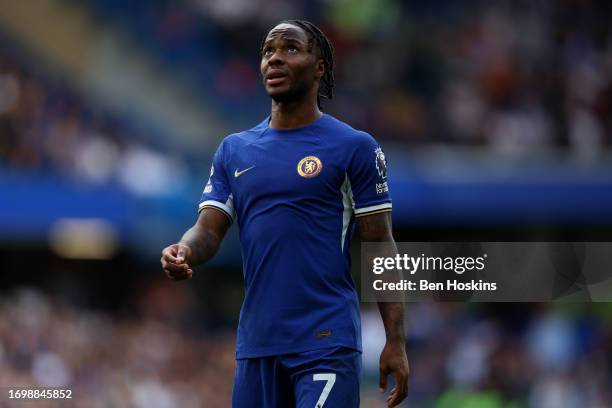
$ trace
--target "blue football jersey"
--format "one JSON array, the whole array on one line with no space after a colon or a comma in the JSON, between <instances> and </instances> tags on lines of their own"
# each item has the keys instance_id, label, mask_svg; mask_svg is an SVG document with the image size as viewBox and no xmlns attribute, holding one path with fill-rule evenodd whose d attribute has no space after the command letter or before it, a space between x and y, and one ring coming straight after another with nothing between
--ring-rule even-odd
<instances>
[{"instance_id":1,"label":"blue football jersey","mask_svg":"<svg viewBox=\"0 0 612 408\"><path fill-rule=\"evenodd\" d=\"M388 193L386 159L380 147L369 134L356 130L327 114L303 128L283 130L269 128L269 117L253 129L230 135L224 139L215 154L209 180L204 189L198 209L213 207L222 211L239 225L243 262L245 296L241 310L237 336L237 359L294 353L336 346L343 346L361 351L361 338L359 302L351 275L349 248L355 217L390 210L391 201Z\"/></svg>"}]
</instances>

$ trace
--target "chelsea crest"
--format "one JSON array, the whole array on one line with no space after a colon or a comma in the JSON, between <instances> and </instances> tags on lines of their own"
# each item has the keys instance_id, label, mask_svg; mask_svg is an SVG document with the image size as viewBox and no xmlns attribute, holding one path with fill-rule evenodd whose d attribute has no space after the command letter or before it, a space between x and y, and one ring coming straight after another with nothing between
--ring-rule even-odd
<instances>
[{"instance_id":1,"label":"chelsea crest","mask_svg":"<svg viewBox=\"0 0 612 408\"><path fill-rule=\"evenodd\" d=\"M321 171L323 167L321 160L315 156L307 156L300 160L297 166L297 171L299 175L305 178L311 178L317 176Z\"/></svg>"}]
</instances>

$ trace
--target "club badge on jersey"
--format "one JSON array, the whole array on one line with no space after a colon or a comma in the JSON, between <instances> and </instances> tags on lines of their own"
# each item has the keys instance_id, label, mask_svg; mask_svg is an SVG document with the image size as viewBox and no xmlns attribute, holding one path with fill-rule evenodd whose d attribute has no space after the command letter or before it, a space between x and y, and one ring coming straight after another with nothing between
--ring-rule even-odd
<instances>
[{"instance_id":1,"label":"club badge on jersey","mask_svg":"<svg viewBox=\"0 0 612 408\"><path fill-rule=\"evenodd\" d=\"M297 171L300 176L306 178L311 178L317 176L322 170L323 166L321 161L318 157L314 156L307 156L300 160L297 166Z\"/></svg>"}]
</instances>

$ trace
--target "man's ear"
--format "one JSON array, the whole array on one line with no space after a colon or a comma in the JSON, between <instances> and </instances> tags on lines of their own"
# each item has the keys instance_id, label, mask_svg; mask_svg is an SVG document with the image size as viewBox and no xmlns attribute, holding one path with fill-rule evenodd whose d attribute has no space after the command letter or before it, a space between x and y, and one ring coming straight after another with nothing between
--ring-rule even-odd
<instances>
[{"instance_id":1,"label":"man's ear","mask_svg":"<svg viewBox=\"0 0 612 408\"><path fill-rule=\"evenodd\" d=\"M321 77L325 74L326 66L326 65L323 59L319 59L317 62L316 74L318 78L323 78Z\"/></svg>"}]
</instances>

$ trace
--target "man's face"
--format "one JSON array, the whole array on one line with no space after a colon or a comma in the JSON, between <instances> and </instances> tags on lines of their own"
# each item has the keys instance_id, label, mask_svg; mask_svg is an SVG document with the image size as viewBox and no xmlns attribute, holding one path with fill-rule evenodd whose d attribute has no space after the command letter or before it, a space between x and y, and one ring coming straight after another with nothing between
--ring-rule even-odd
<instances>
[{"instance_id":1,"label":"man's face","mask_svg":"<svg viewBox=\"0 0 612 408\"><path fill-rule=\"evenodd\" d=\"M318 55L316 48L310 49L307 34L299 27L284 23L276 26L269 32L263 44L260 69L267 93L277 102L289 102L301 99L308 91L314 87L318 88L320 79L324 72L324 62Z\"/></svg>"}]
</instances>

